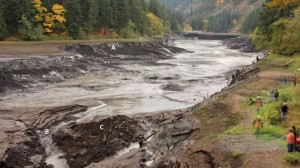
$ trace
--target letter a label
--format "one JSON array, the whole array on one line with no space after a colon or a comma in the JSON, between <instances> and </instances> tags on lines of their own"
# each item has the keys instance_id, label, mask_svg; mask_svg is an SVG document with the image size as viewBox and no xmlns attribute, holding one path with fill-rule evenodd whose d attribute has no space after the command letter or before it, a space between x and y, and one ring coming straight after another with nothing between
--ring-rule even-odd
<instances>
[{"instance_id":1,"label":"letter a label","mask_svg":"<svg viewBox=\"0 0 300 168\"><path fill-rule=\"evenodd\" d=\"M115 44L114 46L113 44L111 50L116 50Z\"/></svg>"}]
</instances>

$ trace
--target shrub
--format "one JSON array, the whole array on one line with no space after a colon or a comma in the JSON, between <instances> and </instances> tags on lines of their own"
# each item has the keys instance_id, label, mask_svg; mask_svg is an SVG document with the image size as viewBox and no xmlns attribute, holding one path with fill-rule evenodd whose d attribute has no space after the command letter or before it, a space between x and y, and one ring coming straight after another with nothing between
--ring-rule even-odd
<instances>
[{"instance_id":1,"label":"shrub","mask_svg":"<svg viewBox=\"0 0 300 168\"><path fill-rule=\"evenodd\" d=\"M227 130L226 129L225 134L234 134L238 135L246 133L246 127L242 125L238 125L231 127Z\"/></svg>"},{"instance_id":2,"label":"shrub","mask_svg":"<svg viewBox=\"0 0 300 168\"><path fill-rule=\"evenodd\" d=\"M38 24L35 28L34 26L26 17L22 16L20 22L21 24L19 30L21 34L21 36L23 40L32 41L36 41L43 40L43 32L44 32L43 28L41 24Z\"/></svg>"},{"instance_id":3,"label":"shrub","mask_svg":"<svg viewBox=\"0 0 300 168\"><path fill-rule=\"evenodd\" d=\"M265 128L261 129L260 134L268 134L278 138L285 134L285 130L282 127L273 125L264 125L264 127Z\"/></svg>"},{"instance_id":4,"label":"shrub","mask_svg":"<svg viewBox=\"0 0 300 168\"><path fill-rule=\"evenodd\" d=\"M136 26L131 20L129 20L126 26L127 27L125 27L120 31L120 35L124 38L134 38L139 36L134 32L134 30Z\"/></svg>"},{"instance_id":5,"label":"shrub","mask_svg":"<svg viewBox=\"0 0 300 168\"><path fill-rule=\"evenodd\" d=\"M274 103L266 104L262 107L261 112L261 114L265 120L267 120L270 124L274 125L277 124L280 119L280 110L281 104L278 102Z\"/></svg>"},{"instance_id":6,"label":"shrub","mask_svg":"<svg viewBox=\"0 0 300 168\"><path fill-rule=\"evenodd\" d=\"M286 162L293 165L298 165L300 161L300 154L299 152L296 152L292 153L288 153L284 154L282 159Z\"/></svg>"},{"instance_id":7,"label":"shrub","mask_svg":"<svg viewBox=\"0 0 300 168\"><path fill-rule=\"evenodd\" d=\"M287 102L292 101L292 96L289 94L287 93L283 93L285 94L281 94L280 98L283 102Z\"/></svg>"},{"instance_id":8,"label":"shrub","mask_svg":"<svg viewBox=\"0 0 300 168\"><path fill-rule=\"evenodd\" d=\"M0 40L4 40L7 36L8 34L6 23L5 23L3 15L1 11L1 7L0 9Z\"/></svg>"}]
</instances>

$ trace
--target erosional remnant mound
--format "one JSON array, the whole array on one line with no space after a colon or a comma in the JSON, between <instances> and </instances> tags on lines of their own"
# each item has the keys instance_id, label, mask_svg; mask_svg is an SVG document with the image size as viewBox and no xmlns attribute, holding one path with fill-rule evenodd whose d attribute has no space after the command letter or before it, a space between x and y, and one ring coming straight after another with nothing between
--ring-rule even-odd
<instances>
[{"instance_id":1,"label":"erosional remnant mound","mask_svg":"<svg viewBox=\"0 0 300 168\"><path fill-rule=\"evenodd\" d=\"M130 143L137 142L144 138L143 134L143 130L137 121L131 118L122 115L118 115L101 120L83 124L70 126L70 127L59 130L56 134L53 135L53 140L57 145L57 146L63 150L69 166L73 168L86 166L93 162L98 162L108 157L116 154L116 152L124 148L129 147ZM100 129L100 125L103 125L103 130Z\"/></svg>"}]
</instances>

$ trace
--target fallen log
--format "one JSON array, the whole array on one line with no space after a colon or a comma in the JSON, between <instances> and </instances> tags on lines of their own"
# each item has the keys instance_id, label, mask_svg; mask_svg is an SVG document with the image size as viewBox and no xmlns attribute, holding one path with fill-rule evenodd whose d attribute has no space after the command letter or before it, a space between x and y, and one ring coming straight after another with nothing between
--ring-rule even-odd
<instances>
[{"instance_id":1,"label":"fallen log","mask_svg":"<svg viewBox=\"0 0 300 168\"><path fill-rule=\"evenodd\" d=\"M186 135L188 135L192 133L196 130L199 128L195 129L191 129L187 131L176 133L172 133L171 135L172 137L176 137Z\"/></svg>"}]
</instances>

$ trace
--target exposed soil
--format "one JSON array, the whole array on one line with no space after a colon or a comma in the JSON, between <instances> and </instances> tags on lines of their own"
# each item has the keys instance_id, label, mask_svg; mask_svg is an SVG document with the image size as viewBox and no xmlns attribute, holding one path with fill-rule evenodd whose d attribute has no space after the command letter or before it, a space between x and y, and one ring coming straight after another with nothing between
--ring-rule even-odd
<instances>
[{"instance_id":1,"label":"exposed soil","mask_svg":"<svg viewBox=\"0 0 300 168\"><path fill-rule=\"evenodd\" d=\"M12 148L8 148L5 154L2 159L1 157L0 167L7 168L22 168L28 166L38 167L45 168L50 168L54 167L46 164L45 160L46 156L46 152L44 148L39 142L39 138L35 131L30 129L27 129L25 133L30 139L27 141L18 144Z\"/></svg>"}]
</instances>

